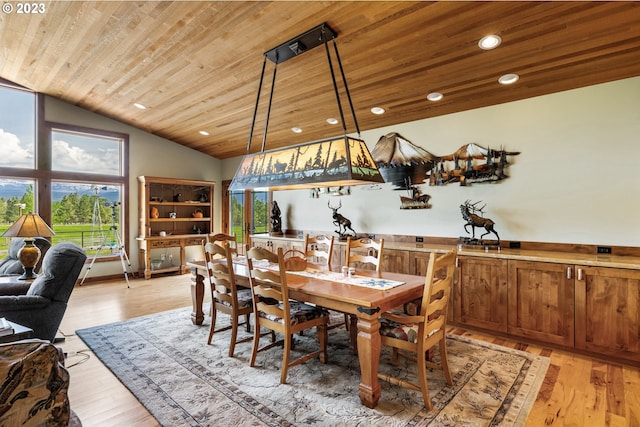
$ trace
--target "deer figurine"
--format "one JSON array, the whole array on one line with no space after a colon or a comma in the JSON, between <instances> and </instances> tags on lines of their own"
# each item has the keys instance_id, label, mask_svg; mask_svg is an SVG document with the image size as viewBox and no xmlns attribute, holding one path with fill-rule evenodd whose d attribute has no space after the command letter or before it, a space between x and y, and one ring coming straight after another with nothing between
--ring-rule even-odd
<instances>
[{"instance_id":1,"label":"deer figurine","mask_svg":"<svg viewBox=\"0 0 640 427\"><path fill-rule=\"evenodd\" d=\"M464 204L460 206L462 216L466 223L464 226L466 232L469 233L467 227L472 226L472 238L475 238L475 228L479 227L483 228L487 231L481 235L479 239L492 232L497 238L499 244L500 238L498 234L494 229L495 222L490 219L478 215L474 212L483 212L485 205L480 208L476 208L476 205L481 202L478 202L471 204L468 199Z\"/></svg>"},{"instance_id":2,"label":"deer figurine","mask_svg":"<svg viewBox=\"0 0 640 427\"><path fill-rule=\"evenodd\" d=\"M339 207L332 207L328 201L328 206L333 212L332 216L334 225L338 226L338 230L335 231L340 235L341 239L342 238L347 236L347 228L352 232L355 237L356 233L351 226L351 222L349 219L338 213L338 211L341 207L341 200Z\"/></svg>"}]
</instances>

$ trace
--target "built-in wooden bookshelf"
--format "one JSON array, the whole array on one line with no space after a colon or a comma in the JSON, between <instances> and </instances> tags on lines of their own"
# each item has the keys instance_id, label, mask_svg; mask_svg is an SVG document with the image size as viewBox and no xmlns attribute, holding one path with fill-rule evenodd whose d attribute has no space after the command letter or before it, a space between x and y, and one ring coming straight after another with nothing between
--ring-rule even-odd
<instances>
[{"instance_id":1,"label":"built-in wooden bookshelf","mask_svg":"<svg viewBox=\"0 0 640 427\"><path fill-rule=\"evenodd\" d=\"M214 182L205 181L139 176L139 233L138 238L140 254L140 271L147 279L156 273L178 272L183 273L185 269L185 246L201 245L208 233L212 232L214 223L213 208ZM153 256L154 249L166 251L171 248L179 248L179 259L158 258Z\"/></svg>"}]
</instances>

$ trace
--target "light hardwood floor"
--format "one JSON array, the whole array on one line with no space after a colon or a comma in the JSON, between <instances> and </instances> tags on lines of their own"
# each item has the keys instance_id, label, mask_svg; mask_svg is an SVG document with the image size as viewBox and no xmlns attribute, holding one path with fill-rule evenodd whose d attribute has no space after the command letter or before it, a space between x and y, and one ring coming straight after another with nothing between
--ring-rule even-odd
<instances>
[{"instance_id":1,"label":"light hardwood floor","mask_svg":"<svg viewBox=\"0 0 640 427\"><path fill-rule=\"evenodd\" d=\"M159 426L157 422L137 400L87 348L73 332L78 329L123 320L143 315L191 305L189 275L158 277L148 280L139 279L131 280L131 289L127 288L123 280L100 283L86 283L74 290L60 330L67 340L59 345L69 354L67 365L71 374L70 397L72 407L86 427L101 426ZM554 426L574 426L579 427L617 426L640 427L640 368L605 362L570 353L517 342L457 328L450 328L450 332L550 357L551 365L525 427ZM91 355L84 363L74 364L85 358L84 354ZM207 296L205 300L207 307L209 301Z\"/></svg>"}]
</instances>

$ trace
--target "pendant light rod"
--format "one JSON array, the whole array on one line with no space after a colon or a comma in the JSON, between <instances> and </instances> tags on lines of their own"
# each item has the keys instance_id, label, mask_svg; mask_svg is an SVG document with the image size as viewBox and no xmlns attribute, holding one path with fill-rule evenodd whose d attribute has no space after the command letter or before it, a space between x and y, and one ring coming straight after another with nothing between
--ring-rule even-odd
<instances>
[{"instance_id":1,"label":"pendant light rod","mask_svg":"<svg viewBox=\"0 0 640 427\"><path fill-rule=\"evenodd\" d=\"M358 124L356 115L352 100L343 68L338 49L337 44L334 37L333 43L338 65L341 73L342 80L344 84L345 89L348 101L351 111L355 125L358 136L360 137L360 129ZM345 131L346 134L346 128Z\"/></svg>"},{"instance_id":2,"label":"pendant light rod","mask_svg":"<svg viewBox=\"0 0 640 427\"><path fill-rule=\"evenodd\" d=\"M328 63L330 71L335 94L340 116L344 134L346 135L347 133L346 125L342 106L338 88L332 61L329 48L328 43L325 36L324 27L322 30L322 39L324 43L325 49L327 56Z\"/></svg>"},{"instance_id":3,"label":"pendant light rod","mask_svg":"<svg viewBox=\"0 0 640 427\"><path fill-rule=\"evenodd\" d=\"M274 68L271 87L268 106L266 115L265 128L264 126L263 138L261 148L261 152L264 152L265 148L269 121L270 117L270 113L272 104L273 96L275 85L277 68L278 64L276 63Z\"/></svg>"},{"instance_id":4,"label":"pendant light rod","mask_svg":"<svg viewBox=\"0 0 640 427\"><path fill-rule=\"evenodd\" d=\"M256 119L261 92L266 66L267 61L267 57L265 55L264 59L261 74L257 95L253 116L251 124L250 133L248 140L247 148L246 152L249 153L250 148Z\"/></svg>"}]
</instances>

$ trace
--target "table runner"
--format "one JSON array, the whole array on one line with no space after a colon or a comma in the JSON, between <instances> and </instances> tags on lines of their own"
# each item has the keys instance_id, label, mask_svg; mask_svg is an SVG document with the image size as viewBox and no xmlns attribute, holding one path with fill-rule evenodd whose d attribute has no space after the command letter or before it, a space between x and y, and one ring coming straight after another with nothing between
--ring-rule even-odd
<instances>
[{"instance_id":1,"label":"table runner","mask_svg":"<svg viewBox=\"0 0 640 427\"><path fill-rule=\"evenodd\" d=\"M356 275L351 277L345 277L341 273L308 268L303 271L291 271L287 273L325 280L359 286L382 290L386 290L405 284L405 282L395 281L381 278L377 278L365 276L360 276Z\"/></svg>"},{"instance_id":2,"label":"table runner","mask_svg":"<svg viewBox=\"0 0 640 427\"><path fill-rule=\"evenodd\" d=\"M288 271L288 273L330 281L381 290L387 290L405 284L405 282L391 280L357 275L350 277L345 277L342 273L311 268L301 271ZM269 269L276 269L278 264L271 263L267 260L257 260L253 262L254 267ZM233 261L246 266L246 258L243 256L237 256Z\"/></svg>"}]
</instances>

